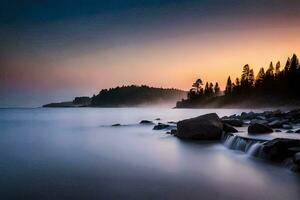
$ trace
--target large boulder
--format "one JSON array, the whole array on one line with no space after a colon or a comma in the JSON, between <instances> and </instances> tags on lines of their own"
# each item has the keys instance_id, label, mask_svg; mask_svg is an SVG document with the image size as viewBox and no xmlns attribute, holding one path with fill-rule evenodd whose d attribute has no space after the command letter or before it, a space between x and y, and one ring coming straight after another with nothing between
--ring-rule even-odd
<instances>
[{"instance_id":1,"label":"large boulder","mask_svg":"<svg viewBox=\"0 0 300 200\"><path fill-rule=\"evenodd\" d=\"M248 133L251 134L260 134L271 133L273 132L272 128L269 127L265 125L257 123L253 123L255 124L250 124L248 128Z\"/></svg>"},{"instance_id":2,"label":"large boulder","mask_svg":"<svg viewBox=\"0 0 300 200\"><path fill-rule=\"evenodd\" d=\"M177 124L177 132L175 135L180 138L184 139L188 139L209 140L216 140L221 139L223 127L223 125L220 119L216 113L209 113L211 114L207 114L193 118L180 121Z\"/></svg>"},{"instance_id":3,"label":"large boulder","mask_svg":"<svg viewBox=\"0 0 300 200\"><path fill-rule=\"evenodd\" d=\"M277 138L275 139L274 139L265 143L263 148L263 152L266 158L276 161L281 161L289 157L291 157L296 153L294 149L299 148L300 146L300 140L291 139Z\"/></svg>"},{"instance_id":4,"label":"large boulder","mask_svg":"<svg viewBox=\"0 0 300 200\"><path fill-rule=\"evenodd\" d=\"M222 120L222 122L232 126L238 127L242 127L244 123L243 122L242 120L236 119L226 119Z\"/></svg>"}]
</instances>

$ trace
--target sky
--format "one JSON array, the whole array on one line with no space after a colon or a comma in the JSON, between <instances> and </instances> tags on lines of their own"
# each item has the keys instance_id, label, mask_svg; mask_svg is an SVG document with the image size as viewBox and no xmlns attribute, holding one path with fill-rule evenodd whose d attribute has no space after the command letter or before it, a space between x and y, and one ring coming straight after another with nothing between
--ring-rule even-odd
<instances>
[{"instance_id":1,"label":"sky","mask_svg":"<svg viewBox=\"0 0 300 200\"><path fill-rule=\"evenodd\" d=\"M40 106L47 103L69 100L76 96L80 96L97 94L101 89L130 84L144 84L160 87L171 87L188 90L196 79L200 77L203 81L218 82L224 88L228 75L234 78L240 76L243 65L249 64L257 74L260 67L267 67L271 61L275 62L280 61L283 66L288 57L295 53L300 55L300 1L295 0L177 0L44 0L0 0L0 107L29 106Z\"/></svg>"}]
</instances>

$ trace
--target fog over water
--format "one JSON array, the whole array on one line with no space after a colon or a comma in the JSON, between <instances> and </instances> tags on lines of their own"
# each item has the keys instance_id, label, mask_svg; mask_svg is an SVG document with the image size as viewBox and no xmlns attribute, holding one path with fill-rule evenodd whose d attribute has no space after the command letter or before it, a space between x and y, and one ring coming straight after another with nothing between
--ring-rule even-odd
<instances>
[{"instance_id":1,"label":"fog over water","mask_svg":"<svg viewBox=\"0 0 300 200\"><path fill-rule=\"evenodd\" d=\"M300 199L300 176L281 166L250 157L243 153L227 149L223 144L214 142L194 142L182 141L162 131L154 131L152 125L139 125L140 120L154 120L161 117L161 122L174 121L216 111L220 116L238 114L246 110L228 109L180 109L158 108L65 108L61 109L51 108L38 108L36 109L0 109L0 199L102 199L230 199L258 199L289 200ZM110 127L117 123L125 126Z\"/></svg>"}]
</instances>

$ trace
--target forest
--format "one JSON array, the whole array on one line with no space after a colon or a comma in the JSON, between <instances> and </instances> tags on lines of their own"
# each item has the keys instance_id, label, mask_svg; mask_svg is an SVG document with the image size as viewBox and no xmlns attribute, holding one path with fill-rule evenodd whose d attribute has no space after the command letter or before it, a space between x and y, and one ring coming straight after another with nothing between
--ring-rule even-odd
<instances>
[{"instance_id":1,"label":"forest","mask_svg":"<svg viewBox=\"0 0 300 200\"><path fill-rule=\"evenodd\" d=\"M106 89L101 90L98 95L93 95L90 106L95 107L100 107L123 106L130 106L151 104L169 102L167 101L174 102L186 96L186 92L181 90L170 88L172 89L159 88L151 87L144 85L140 86L133 85L129 86L125 86Z\"/></svg>"},{"instance_id":2,"label":"forest","mask_svg":"<svg viewBox=\"0 0 300 200\"><path fill-rule=\"evenodd\" d=\"M299 61L295 53L290 59L289 57L283 67L279 61L274 65L272 61L266 69L262 67L255 76L254 70L247 64L243 66L242 72L241 76L236 78L233 80L229 75L226 86L224 91L220 91L219 83L208 83L204 84L201 78L197 79L193 84L187 95L187 99L183 99L176 104L176 107L180 108L189 107L227 107L225 106L240 107L280 106L299 105L300 101L300 68Z\"/></svg>"}]
</instances>

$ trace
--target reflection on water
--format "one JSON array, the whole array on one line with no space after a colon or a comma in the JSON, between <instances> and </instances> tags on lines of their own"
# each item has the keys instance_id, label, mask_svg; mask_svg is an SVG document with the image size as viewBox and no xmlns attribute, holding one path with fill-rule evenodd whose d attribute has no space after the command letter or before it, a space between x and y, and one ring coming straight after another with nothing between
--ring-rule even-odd
<instances>
[{"instance_id":1,"label":"reflection on water","mask_svg":"<svg viewBox=\"0 0 300 200\"><path fill-rule=\"evenodd\" d=\"M279 166L269 164L226 149L223 145L217 143L189 142L181 141L160 131L153 131L151 126L138 125L139 121L143 119L153 120L159 117L164 121L171 121L196 116L213 110L180 110L156 108L100 109L84 108L80 109L0 109L0 126L1 130L0 139L0 199L125 199L300 199L300 177ZM241 112L241 110L217 110L219 115L228 115ZM115 123L126 124L137 124L131 126L111 127L107 126Z\"/></svg>"}]
</instances>

